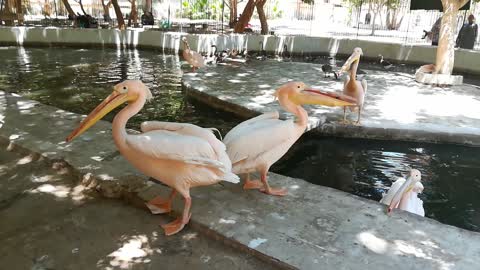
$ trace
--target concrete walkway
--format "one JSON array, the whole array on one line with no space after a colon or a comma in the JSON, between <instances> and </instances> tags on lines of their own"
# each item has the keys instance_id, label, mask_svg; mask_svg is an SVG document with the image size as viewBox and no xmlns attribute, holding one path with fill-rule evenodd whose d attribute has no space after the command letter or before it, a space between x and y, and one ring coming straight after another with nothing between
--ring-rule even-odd
<instances>
[{"instance_id":1,"label":"concrete walkway","mask_svg":"<svg viewBox=\"0 0 480 270\"><path fill-rule=\"evenodd\" d=\"M25 265L45 263L42 269L89 269L96 261L98 269L123 268L123 255L140 269L147 269L150 263L176 269L194 268L199 256L201 260L222 260L223 256L233 256L241 269L253 259L242 255L248 253L274 267L306 269L414 269L473 269L480 264L480 234L445 225L427 218L422 218L397 210L389 218L385 213L385 206L339 191L275 174L270 174L271 185L288 187L289 195L283 198L271 197L256 191L243 191L240 185L227 184L192 189L193 209L192 219L185 232L171 238L163 238L157 224L169 221L171 217L152 216L147 211L88 196L95 190L103 196L121 198L133 205L143 207L143 201L168 192L167 188L149 181L129 166L123 158L117 154L110 138L110 124L102 120L74 143L65 145L62 140L78 123L80 116L0 91L0 146L19 153L36 153L31 160L42 157L50 162L54 161L56 170L62 172L43 171L41 166L26 170L37 173L15 176L20 170L13 165L31 162L25 156L0 159L9 161L2 168L2 191L1 220L8 220L1 223L0 238L4 244L0 252L2 265L12 265L11 269L23 269ZM204 235L233 247L236 255L227 250L216 253L219 244L208 240L208 252L200 252ZM199 242L186 249L179 249L192 234L198 233ZM164 254L183 254L166 258L156 254L158 246ZM177 213L183 206L179 199L173 203ZM259 261L252 261L252 268L262 267ZM62 175L76 173L77 181L69 175L66 180ZM228 269L223 264L207 268ZM12 176L25 180L12 181ZM84 253L86 257L75 257Z\"/></svg>"},{"instance_id":2,"label":"concrete walkway","mask_svg":"<svg viewBox=\"0 0 480 270\"><path fill-rule=\"evenodd\" d=\"M250 255L224 245L188 228L181 233L171 237L165 237L158 224L167 222L168 217L150 215L146 210L135 208L120 201L100 198L90 191L85 192L84 186L78 184L78 178L72 170L62 162L52 162L22 151L6 151L7 144L0 143L0 243L0 264L2 269L63 270L112 269L239 269L275 269L271 266Z\"/></svg>"},{"instance_id":3,"label":"concrete walkway","mask_svg":"<svg viewBox=\"0 0 480 270\"><path fill-rule=\"evenodd\" d=\"M323 135L330 135L348 137L442 143L451 143L480 146L480 88L469 84L447 88L432 87L415 82L411 74L397 72L366 70L368 73L365 77L368 82L368 89L362 119L362 127L339 123L343 116L343 108L338 108L308 106L310 121L310 128ZM248 117L268 111L280 109L272 94L277 87L290 80L302 81L317 89L341 92L343 88L343 79L337 81L331 78L324 78L320 64L270 61L255 61L249 64L223 65L211 66L201 70L197 73L185 73L183 77L183 85L188 95L223 110L231 111L243 117ZM349 119L356 120L357 113L348 113Z\"/></svg>"}]
</instances>

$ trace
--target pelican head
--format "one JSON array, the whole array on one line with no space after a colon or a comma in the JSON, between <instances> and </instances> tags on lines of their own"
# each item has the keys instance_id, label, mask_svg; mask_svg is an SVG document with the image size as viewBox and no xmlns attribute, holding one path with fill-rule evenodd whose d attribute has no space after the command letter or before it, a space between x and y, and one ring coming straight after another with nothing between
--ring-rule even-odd
<instances>
[{"instance_id":1,"label":"pelican head","mask_svg":"<svg viewBox=\"0 0 480 270\"><path fill-rule=\"evenodd\" d=\"M108 113L117 107L126 102L130 103L138 100L142 100L144 102L152 97L152 95L148 87L138 80L127 80L118 84L113 87L113 92L90 113L80 124L66 139L67 142L69 142L87 130L102 118Z\"/></svg>"},{"instance_id":2,"label":"pelican head","mask_svg":"<svg viewBox=\"0 0 480 270\"><path fill-rule=\"evenodd\" d=\"M363 54L362 48L356 47L351 55L346 61L344 65L342 67L339 72L341 73L346 71L350 70L351 65L355 62L360 60L360 58Z\"/></svg>"},{"instance_id":3,"label":"pelican head","mask_svg":"<svg viewBox=\"0 0 480 270\"><path fill-rule=\"evenodd\" d=\"M280 104L284 105L288 101L296 105L308 105L306 104L329 106L349 106L354 105L355 101L349 98L349 97L337 95L333 93L324 92L319 90L310 89L307 85L302 82L288 82L276 90L274 96L279 99Z\"/></svg>"},{"instance_id":4,"label":"pelican head","mask_svg":"<svg viewBox=\"0 0 480 270\"><path fill-rule=\"evenodd\" d=\"M419 185L417 185L421 180L421 175L420 171L415 169L411 169L404 184L401 186L395 194L389 206L388 207L387 212L389 213L400 203L404 196L405 196L412 190L416 192L420 191L420 193L423 189L423 186Z\"/></svg>"}]
</instances>

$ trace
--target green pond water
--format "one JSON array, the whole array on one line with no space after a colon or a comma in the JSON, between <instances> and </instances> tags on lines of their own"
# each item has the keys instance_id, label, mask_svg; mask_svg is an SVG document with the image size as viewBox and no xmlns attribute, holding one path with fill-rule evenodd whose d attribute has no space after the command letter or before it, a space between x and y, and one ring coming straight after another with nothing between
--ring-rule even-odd
<instances>
[{"instance_id":1,"label":"green pond water","mask_svg":"<svg viewBox=\"0 0 480 270\"><path fill-rule=\"evenodd\" d=\"M192 102L184 97L181 88L182 65L177 55L165 55L156 51L100 49L34 48L0 47L0 91L14 92L31 99L77 113L87 114L110 93L113 85L126 79L141 79L152 91L154 99L145 105L144 109L129 122L129 127L138 129L140 122L147 120L187 122L206 127L216 127L224 134L242 120L238 118ZM423 199L427 216L441 222L480 232L480 161L479 149L459 146L406 143L402 142L331 138L318 138L306 134L292 148L271 170L290 176L304 179L312 183L332 187L378 201L383 193L405 170L404 164L420 169L423 175L424 193L419 196ZM397 67L403 72L414 73L414 67L402 65ZM365 63L361 67L366 71L379 68L374 64ZM111 113L104 118L111 121L115 113ZM315 62L330 61L326 58L318 58Z\"/></svg>"}]
</instances>

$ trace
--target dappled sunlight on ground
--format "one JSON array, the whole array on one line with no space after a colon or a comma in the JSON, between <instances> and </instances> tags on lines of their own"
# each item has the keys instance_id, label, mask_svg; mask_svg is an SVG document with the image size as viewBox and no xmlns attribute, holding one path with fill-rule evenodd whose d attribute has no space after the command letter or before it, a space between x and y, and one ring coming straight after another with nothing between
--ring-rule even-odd
<instances>
[{"instance_id":1,"label":"dappled sunlight on ground","mask_svg":"<svg viewBox=\"0 0 480 270\"><path fill-rule=\"evenodd\" d=\"M407 240L402 240L398 239L394 240L387 240L379 236L377 232L373 231L364 231L357 234L357 240L368 249L378 254L389 256L412 256L421 259L427 260L436 265L436 269L448 270L453 269L455 265L452 259L456 256L448 251L440 248L439 246L430 239L428 239L428 234L420 231L414 231L414 234L411 234L411 238Z\"/></svg>"}]
</instances>

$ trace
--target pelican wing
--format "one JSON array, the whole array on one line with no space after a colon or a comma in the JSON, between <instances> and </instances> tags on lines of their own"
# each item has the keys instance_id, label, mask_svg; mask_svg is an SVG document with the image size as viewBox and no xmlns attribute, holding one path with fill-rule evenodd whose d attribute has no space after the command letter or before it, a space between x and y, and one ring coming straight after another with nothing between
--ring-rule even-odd
<instances>
[{"instance_id":1,"label":"pelican wing","mask_svg":"<svg viewBox=\"0 0 480 270\"><path fill-rule=\"evenodd\" d=\"M162 159L179 161L191 164L208 166L217 168L223 171L225 170L225 165L221 162L217 160L217 157L213 148L206 140L193 136L182 135L168 130L154 130L142 134L128 137L127 144L134 150L156 159Z\"/></svg>"},{"instance_id":2,"label":"pelican wing","mask_svg":"<svg viewBox=\"0 0 480 270\"><path fill-rule=\"evenodd\" d=\"M361 82L361 83L363 90L364 94L368 93L367 92L367 85L368 87L367 82L364 78Z\"/></svg>"},{"instance_id":3,"label":"pelican wing","mask_svg":"<svg viewBox=\"0 0 480 270\"><path fill-rule=\"evenodd\" d=\"M278 111L274 111L272 112L268 112L247 120L239 124L232 129L226 134L224 140L222 141L226 144L229 144L233 139L238 137L238 133L242 133L246 130L250 129L251 127L257 123L267 119L278 119L279 115Z\"/></svg>"},{"instance_id":4,"label":"pelican wing","mask_svg":"<svg viewBox=\"0 0 480 270\"><path fill-rule=\"evenodd\" d=\"M294 122L291 120L284 121L276 119L263 119L265 120L255 122L244 126L240 129L225 143L227 147L227 153L233 165L234 164L246 159L254 159L266 152L277 148L277 146L281 145L295 136Z\"/></svg>"},{"instance_id":5,"label":"pelican wing","mask_svg":"<svg viewBox=\"0 0 480 270\"><path fill-rule=\"evenodd\" d=\"M388 205L391 203L395 194L401 187L406 181L404 178L398 178L392 185L386 194L384 192L382 199L380 200L380 204L381 203Z\"/></svg>"}]
</instances>

